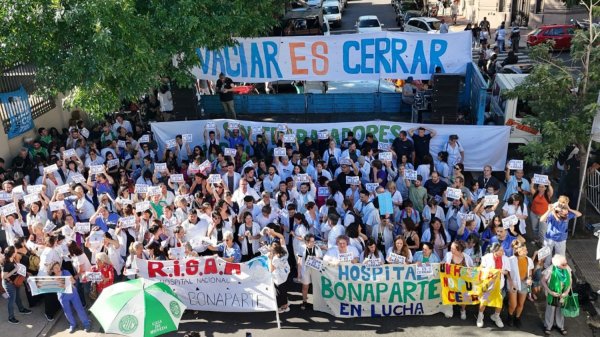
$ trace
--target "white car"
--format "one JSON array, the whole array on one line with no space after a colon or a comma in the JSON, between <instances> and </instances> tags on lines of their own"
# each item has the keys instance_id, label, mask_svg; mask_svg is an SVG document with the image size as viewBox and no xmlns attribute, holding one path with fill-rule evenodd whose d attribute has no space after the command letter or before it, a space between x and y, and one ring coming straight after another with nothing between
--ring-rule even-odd
<instances>
[{"instance_id":1,"label":"white car","mask_svg":"<svg viewBox=\"0 0 600 337\"><path fill-rule=\"evenodd\" d=\"M324 2L322 6L323 10L323 18L329 22L333 26L340 27L342 21L341 6L337 0L329 1Z\"/></svg>"},{"instance_id":2,"label":"white car","mask_svg":"<svg viewBox=\"0 0 600 337\"><path fill-rule=\"evenodd\" d=\"M309 7L313 7L318 8L322 6L323 2L323 0L307 0L306 3L308 6Z\"/></svg>"},{"instance_id":3,"label":"white car","mask_svg":"<svg viewBox=\"0 0 600 337\"><path fill-rule=\"evenodd\" d=\"M404 32L413 32L434 34L439 33L441 23L439 19L428 17L413 17L406 22L404 26Z\"/></svg>"},{"instance_id":4,"label":"white car","mask_svg":"<svg viewBox=\"0 0 600 337\"><path fill-rule=\"evenodd\" d=\"M380 23L377 16L371 15L365 16L360 16L357 21L355 26L357 30L357 33L361 33L378 32L382 31L383 24Z\"/></svg>"}]
</instances>

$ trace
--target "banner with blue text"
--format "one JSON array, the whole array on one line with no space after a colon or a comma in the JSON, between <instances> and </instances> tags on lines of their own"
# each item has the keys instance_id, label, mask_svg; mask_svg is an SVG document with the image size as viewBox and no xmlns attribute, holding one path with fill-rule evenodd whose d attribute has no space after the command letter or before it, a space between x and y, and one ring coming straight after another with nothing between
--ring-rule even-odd
<instances>
[{"instance_id":1,"label":"banner with blue text","mask_svg":"<svg viewBox=\"0 0 600 337\"><path fill-rule=\"evenodd\" d=\"M337 317L367 317L429 315L440 313L448 314L452 312L452 306L442 305L442 287L439 276L439 264L419 265L393 265L371 266L343 263L336 265L324 263L321 270L310 269L313 286L314 310L325 312Z\"/></svg>"},{"instance_id":2,"label":"banner with blue text","mask_svg":"<svg viewBox=\"0 0 600 337\"><path fill-rule=\"evenodd\" d=\"M20 135L34 128L34 125L28 95L24 88L21 86L18 90L6 93L0 93L0 105L2 105L2 118L5 119L7 118L10 123L10 127L7 131L8 140Z\"/></svg>"},{"instance_id":3,"label":"banner with blue text","mask_svg":"<svg viewBox=\"0 0 600 337\"><path fill-rule=\"evenodd\" d=\"M429 79L437 66L441 67L443 73L465 73L466 64L472 60L470 31L445 34L425 34L383 31L374 33L321 36L275 37L244 39L237 39L236 45L218 50L210 50L206 48L197 48L196 52L201 66L193 68L192 73L197 77L203 79L216 79L221 72L237 82L259 82L283 80L330 81L367 80L376 80L388 78L406 78L411 75L416 79Z\"/></svg>"}]
</instances>

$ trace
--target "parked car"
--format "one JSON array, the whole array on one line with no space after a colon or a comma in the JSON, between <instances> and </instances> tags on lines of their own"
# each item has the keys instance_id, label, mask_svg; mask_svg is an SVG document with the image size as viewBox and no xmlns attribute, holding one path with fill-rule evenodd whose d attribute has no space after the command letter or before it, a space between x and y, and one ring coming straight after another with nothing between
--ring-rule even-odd
<instances>
[{"instance_id":1,"label":"parked car","mask_svg":"<svg viewBox=\"0 0 600 337\"><path fill-rule=\"evenodd\" d=\"M287 12L284 17L283 17L279 28L274 31L274 36L293 36L316 35L324 35L324 17L321 9L311 8L299 8Z\"/></svg>"},{"instance_id":2,"label":"parked car","mask_svg":"<svg viewBox=\"0 0 600 337\"><path fill-rule=\"evenodd\" d=\"M365 16L360 16L355 25L356 30L357 28L357 33L361 33L376 32L382 31L383 24L381 24L377 16L373 15L367 15Z\"/></svg>"},{"instance_id":3,"label":"parked car","mask_svg":"<svg viewBox=\"0 0 600 337\"><path fill-rule=\"evenodd\" d=\"M322 7L324 19L328 21L332 26L341 27L342 17L341 11L342 12L340 4L337 0L329 1L324 2Z\"/></svg>"},{"instance_id":4,"label":"parked car","mask_svg":"<svg viewBox=\"0 0 600 337\"><path fill-rule=\"evenodd\" d=\"M435 18L425 17L415 17L409 19L406 23L404 27L404 32L411 32L426 33L430 34L439 33L439 29L441 24L440 20Z\"/></svg>"},{"instance_id":5,"label":"parked car","mask_svg":"<svg viewBox=\"0 0 600 337\"><path fill-rule=\"evenodd\" d=\"M404 31L404 26L407 21L411 18L416 17L422 17L424 13L418 10L408 10L408 11L398 14L397 13L396 20L397 24L400 28L401 31Z\"/></svg>"},{"instance_id":6,"label":"parked car","mask_svg":"<svg viewBox=\"0 0 600 337\"><path fill-rule=\"evenodd\" d=\"M532 32L528 34L527 41L527 46L529 47L545 43L548 41L553 41L553 50L570 50L572 37L575 33L576 25L547 25L536 29Z\"/></svg>"},{"instance_id":7,"label":"parked car","mask_svg":"<svg viewBox=\"0 0 600 337\"><path fill-rule=\"evenodd\" d=\"M323 0L307 0L306 3L308 6L309 7L320 8L322 6L323 2Z\"/></svg>"},{"instance_id":8,"label":"parked car","mask_svg":"<svg viewBox=\"0 0 600 337\"><path fill-rule=\"evenodd\" d=\"M398 16L409 10L420 10L421 6L415 1L410 0L406 0L402 1L398 0L393 3L393 6Z\"/></svg>"}]
</instances>

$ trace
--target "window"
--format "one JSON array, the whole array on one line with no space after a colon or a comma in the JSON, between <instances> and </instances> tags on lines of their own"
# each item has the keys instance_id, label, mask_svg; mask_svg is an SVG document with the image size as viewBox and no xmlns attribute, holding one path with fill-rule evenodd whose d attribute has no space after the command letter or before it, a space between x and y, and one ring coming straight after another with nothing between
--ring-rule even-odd
<instances>
[{"instance_id":1,"label":"window","mask_svg":"<svg viewBox=\"0 0 600 337\"><path fill-rule=\"evenodd\" d=\"M546 31L544 35L549 36L559 36L563 35L563 31L564 31L562 27L555 27L557 28L553 28L546 30Z\"/></svg>"},{"instance_id":2,"label":"window","mask_svg":"<svg viewBox=\"0 0 600 337\"><path fill-rule=\"evenodd\" d=\"M407 24L407 25L415 27L418 27L419 21L417 20L411 20L413 21L409 21Z\"/></svg>"},{"instance_id":3,"label":"window","mask_svg":"<svg viewBox=\"0 0 600 337\"><path fill-rule=\"evenodd\" d=\"M18 90L22 86L28 94L28 100L31 108L32 118L35 119L50 111L56 106L54 98L41 97L34 94L37 88L35 84L35 67L30 65L18 65L9 69L5 69L0 75L0 92L10 92ZM11 126L11 122L9 116L9 111L0 103L0 118L5 132L8 132Z\"/></svg>"},{"instance_id":4,"label":"window","mask_svg":"<svg viewBox=\"0 0 600 337\"><path fill-rule=\"evenodd\" d=\"M425 31L429 31L430 30L427 24L423 22L419 21L418 28Z\"/></svg>"}]
</instances>

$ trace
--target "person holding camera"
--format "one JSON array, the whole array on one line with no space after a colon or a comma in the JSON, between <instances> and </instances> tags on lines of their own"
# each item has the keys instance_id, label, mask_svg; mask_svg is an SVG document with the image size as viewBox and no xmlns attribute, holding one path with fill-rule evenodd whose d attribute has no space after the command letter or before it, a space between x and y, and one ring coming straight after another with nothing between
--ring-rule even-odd
<instances>
[{"instance_id":1,"label":"person holding camera","mask_svg":"<svg viewBox=\"0 0 600 337\"><path fill-rule=\"evenodd\" d=\"M582 213L576 210L572 210L568 205L568 203L558 203L556 204L551 204L545 214L540 217L540 221L547 223L547 229L545 235L544 246L550 247L552 254L566 255L566 242L568 234L569 222L571 220L582 215ZM547 268L550 264L550 259L547 259L546 264Z\"/></svg>"}]
</instances>

